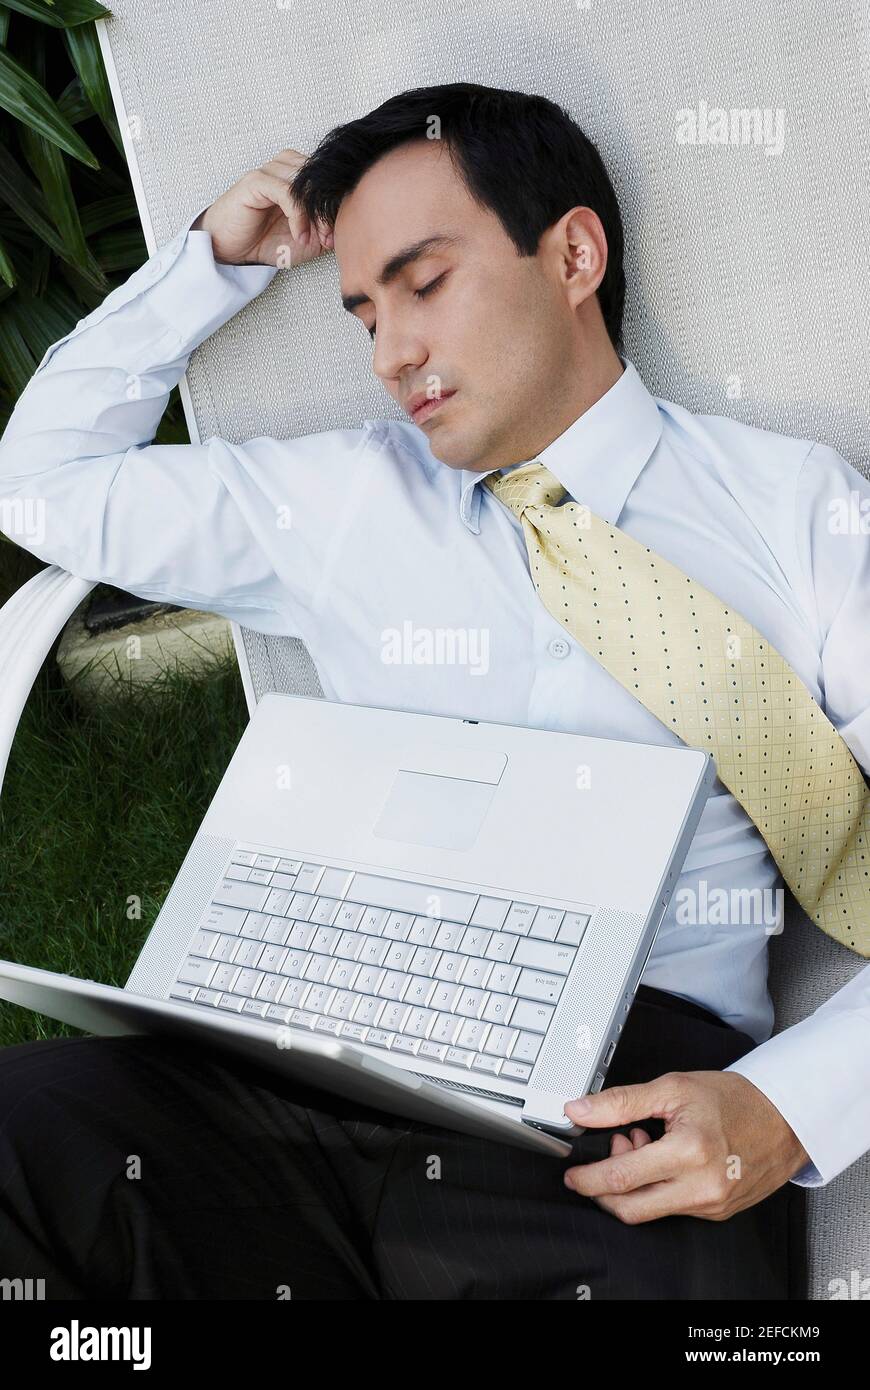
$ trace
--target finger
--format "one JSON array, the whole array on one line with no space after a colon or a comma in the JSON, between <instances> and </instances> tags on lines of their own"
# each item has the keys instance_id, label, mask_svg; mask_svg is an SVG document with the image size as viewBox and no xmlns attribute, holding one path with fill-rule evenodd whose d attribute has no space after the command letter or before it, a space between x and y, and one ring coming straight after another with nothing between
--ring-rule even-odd
<instances>
[{"instance_id":1,"label":"finger","mask_svg":"<svg viewBox=\"0 0 870 1390\"><path fill-rule=\"evenodd\" d=\"M630 1135L634 1148L638 1148L653 1141L650 1136L644 1129L637 1127L631 1128Z\"/></svg>"},{"instance_id":2,"label":"finger","mask_svg":"<svg viewBox=\"0 0 870 1390\"><path fill-rule=\"evenodd\" d=\"M653 1117L670 1117L685 1099L689 1079L685 1073L668 1073L647 1083L607 1087L596 1093L567 1102L563 1108L570 1119L585 1127L614 1127Z\"/></svg>"},{"instance_id":3,"label":"finger","mask_svg":"<svg viewBox=\"0 0 870 1390\"><path fill-rule=\"evenodd\" d=\"M630 1139L620 1131L616 1131L611 1138L610 1152L611 1156L631 1151L635 1147Z\"/></svg>"},{"instance_id":4,"label":"finger","mask_svg":"<svg viewBox=\"0 0 870 1390\"><path fill-rule=\"evenodd\" d=\"M674 1215L702 1215L697 1197L693 1193L690 1182L678 1179L656 1183L639 1190L619 1196L603 1196L595 1199L597 1205L626 1224L637 1224Z\"/></svg>"},{"instance_id":5,"label":"finger","mask_svg":"<svg viewBox=\"0 0 870 1390\"><path fill-rule=\"evenodd\" d=\"M564 1176L565 1185L582 1195L592 1197L623 1194L656 1182L674 1179L685 1170L685 1145L680 1138L667 1133L661 1139L601 1160L568 1168Z\"/></svg>"}]
</instances>

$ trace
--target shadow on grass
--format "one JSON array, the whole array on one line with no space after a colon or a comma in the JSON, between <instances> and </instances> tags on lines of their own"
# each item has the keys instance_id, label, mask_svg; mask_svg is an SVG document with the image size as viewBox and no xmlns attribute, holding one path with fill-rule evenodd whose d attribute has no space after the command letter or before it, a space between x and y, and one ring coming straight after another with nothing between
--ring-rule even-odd
<instances>
[{"instance_id":1,"label":"shadow on grass","mask_svg":"<svg viewBox=\"0 0 870 1390\"><path fill-rule=\"evenodd\" d=\"M90 710L80 707L57 669L54 646L35 683L18 728L0 798L0 958L123 986L247 723L247 708L234 655L195 680L171 672L143 690L126 691L115 703ZM76 1029L0 1001L0 1047L39 1038L79 1035ZM0 603L43 566L40 561L5 542L0 547Z\"/></svg>"}]
</instances>

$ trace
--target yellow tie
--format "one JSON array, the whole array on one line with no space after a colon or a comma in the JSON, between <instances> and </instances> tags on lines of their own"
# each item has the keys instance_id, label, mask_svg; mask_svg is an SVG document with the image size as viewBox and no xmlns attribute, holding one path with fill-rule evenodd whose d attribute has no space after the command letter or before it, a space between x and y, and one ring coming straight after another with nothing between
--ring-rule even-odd
<instances>
[{"instance_id":1,"label":"yellow tie","mask_svg":"<svg viewBox=\"0 0 870 1390\"><path fill-rule=\"evenodd\" d=\"M505 474L487 476L483 482L521 520L534 584L544 605L605 669L687 745L711 752L719 776L757 826L792 893L813 921L825 932L860 955L870 957L870 796L863 774L847 746L796 673L749 621L667 560L571 499L558 506L566 490L540 461L535 460Z\"/></svg>"}]
</instances>

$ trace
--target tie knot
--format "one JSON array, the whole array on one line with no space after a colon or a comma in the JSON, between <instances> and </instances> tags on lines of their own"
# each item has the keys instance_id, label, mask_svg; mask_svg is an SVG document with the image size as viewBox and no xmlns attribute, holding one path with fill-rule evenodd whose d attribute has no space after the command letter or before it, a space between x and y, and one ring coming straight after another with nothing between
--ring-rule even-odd
<instances>
[{"instance_id":1,"label":"tie knot","mask_svg":"<svg viewBox=\"0 0 870 1390\"><path fill-rule=\"evenodd\" d=\"M483 480L495 496L513 511L519 519L528 506L556 506L565 495L566 489L539 459L528 463L505 474L490 474Z\"/></svg>"}]
</instances>

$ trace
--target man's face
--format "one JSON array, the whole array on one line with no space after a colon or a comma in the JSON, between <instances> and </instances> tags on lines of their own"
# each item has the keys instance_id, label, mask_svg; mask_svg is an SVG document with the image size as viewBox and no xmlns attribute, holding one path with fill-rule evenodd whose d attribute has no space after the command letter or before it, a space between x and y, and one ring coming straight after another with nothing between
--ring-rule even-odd
<instances>
[{"instance_id":1,"label":"man's face","mask_svg":"<svg viewBox=\"0 0 870 1390\"><path fill-rule=\"evenodd\" d=\"M390 393L426 435L433 455L449 466L482 470L525 460L547 442L547 419L561 418L571 391L572 359L576 351L575 313L553 269L554 257L520 256L495 214L472 200L442 141L419 140L399 147L377 161L340 205L334 228L334 248L340 271L342 298L367 329L375 328L373 369ZM387 262L416 244L437 237L452 239L429 247L379 283ZM441 403L412 414L416 401L441 397Z\"/></svg>"}]
</instances>

